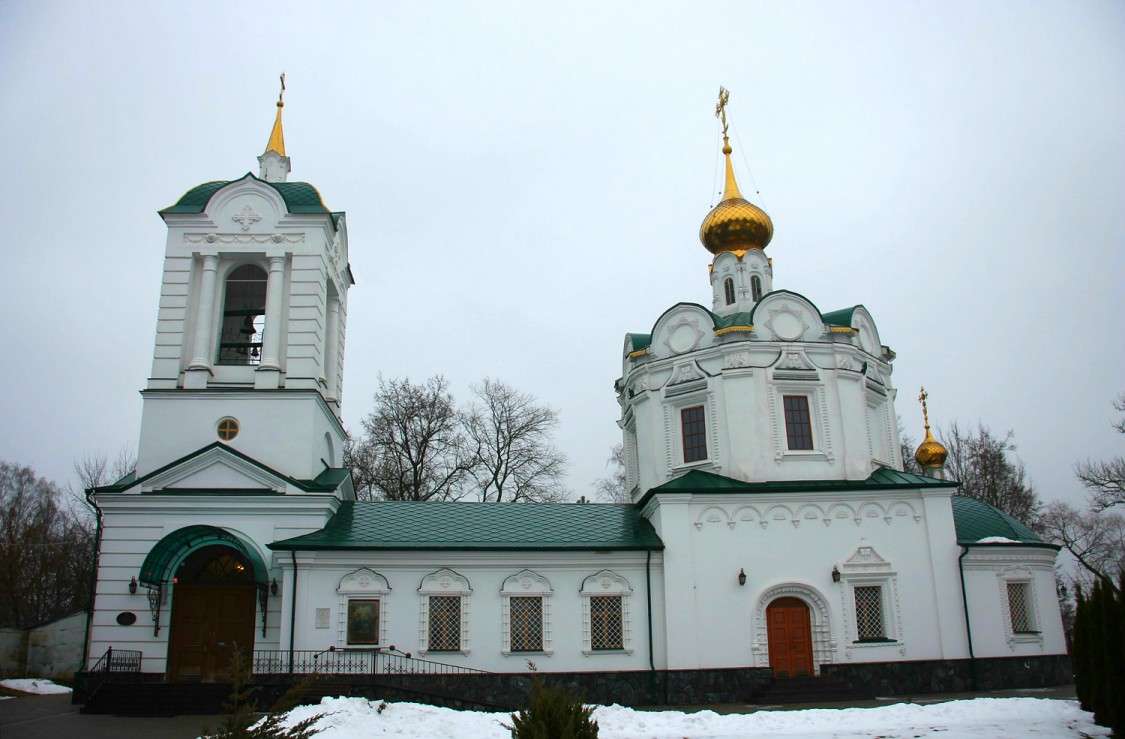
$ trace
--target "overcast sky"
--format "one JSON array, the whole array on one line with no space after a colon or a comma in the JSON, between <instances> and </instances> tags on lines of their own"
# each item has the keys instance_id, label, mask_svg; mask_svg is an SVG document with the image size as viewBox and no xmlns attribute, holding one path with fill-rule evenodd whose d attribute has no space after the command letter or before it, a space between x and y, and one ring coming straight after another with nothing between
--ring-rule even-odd
<instances>
[{"instance_id":1,"label":"overcast sky","mask_svg":"<svg viewBox=\"0 0 1125 739\"><path fill-rule=\"evenodd\" d=\"M569 486L587 496L619 434L613 380L620 375L623 335L648 331L663 311L680 300L709 304L708 254L698 241L698 225L716 200L720 141L712 109L720 83L729 88L737 172L744 192L773 217L774 286L805 294L824 312L863 303L893 351L898 413L916 440L922 432L917 387L928 387L932 419L1011 429L1029 473L1044 499L1082 500L1070 467L1077 458L1120 455L1125 438L1111 430L1112 402L1125 379L1125 2L658 3L73 3L0 1L0 210L5 230L0 275L0 459L26 464L62 484L82 454L137 445L142 388L149 373L166 230L156 213L198 183L255 172L272 124L279 72L287 72L285 131L294 179L315 183L329 209L347 211L353 273L345 362L344 419L349 429L369 410L379 374L418 380L442 372L461 398L485 375L503 379L560 411L559 447L571 458Z\"/></svg>"}]
</instances>

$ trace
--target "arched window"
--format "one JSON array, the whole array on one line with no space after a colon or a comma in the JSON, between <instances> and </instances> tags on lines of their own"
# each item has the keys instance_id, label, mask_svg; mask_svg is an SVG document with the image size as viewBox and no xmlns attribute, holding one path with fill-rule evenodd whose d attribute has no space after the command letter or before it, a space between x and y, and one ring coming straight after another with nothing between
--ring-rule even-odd
<instances>
[{"instance_id":1,"label":"arched window","mask_svg":"<svg viewBox=\"0 0 1125 739\"><path fill-rule=\"evenodd\" d=\"M757 302L762 298L762 286L760 278L758 275L752 275L751 279L752 301Z\"/></svg>"},{"instance_id":2,"label":"arched window","mask_svg":"<svg viewBox=\"0 0 1125 739\"><path fill-rule=\"evenodd\" d=\"M226 279L220 340L219 364L236 365L257 365L261 360L262 336L264 325L267 282L267 273L257 265L243 265L233 270Z\"/></svg>"},{"instance_id":3,"label":"arched window","mask_svg":"<svg viewBox=\"0 0 1125 739\"><path fill-rule=\"evenodd\" d=\"M724 289L726 305L732 305L735 301L735 292L733 279L730 276L724 279Z\"/></svg>"}]
</instances>

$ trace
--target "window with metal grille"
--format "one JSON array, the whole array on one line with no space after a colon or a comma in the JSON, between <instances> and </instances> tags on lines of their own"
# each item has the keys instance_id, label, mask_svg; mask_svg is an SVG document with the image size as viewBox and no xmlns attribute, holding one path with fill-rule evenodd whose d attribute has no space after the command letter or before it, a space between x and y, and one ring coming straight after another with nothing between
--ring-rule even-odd
<instances>
[{"instance_id":1,"label":"window with metal grille","mask_svg":"<svg viewBox=\"0 0 1125 739\"><path fill-rule=\"evenodd\" d=\"M461 647L461 596L429 596L429 629L428 650L433 651L459 651Z\"/></svg>"},{"instance_id":2,"label":"window with metal grille","mask_svg":"<svg viewBox=\"0 0 1125 739\"><path fill-rule=\"evenodd\" d=\"M543 651L543 598L538 596L511 596L510 601L510 635L511 651Z\"/></svg>"},{"instance_id":3,"label":"window with metal grille","mask_svg":"<svg viewBox=\"0 0 1125 739\"><path fill-rule=\"evenodd\" d=\"M733 279L729 277L724 280L724 293L726 306L735 303L735 292Z\"/></svg>"},{"instance_id":4,"label":"window with metal grille","mask_svg":"<svg viewBox=\"0 0 1125 739\"><path fill-rule=\"evenodd\" d=\"M1034 629L1031 617L1029 592L1030 584L1026 582L1008 582L1007 589L1009 612L1012 631L1016 633L1032 633Z\"/></svg>"},{"instance_id":5,"label":"window with metal grille","mask_svg":"<svg viewBox=\"0 0 1125 739\"><path fill-rule=\"evenodd\" d=\"M783 396L788 449L793 450L812 450L813 447L808 397L804 396Z\"/></svg>"},{"instance_id":6,"label":"window with metal grille","mask_svg":"<svg viewBox=\"0 0 1125 739\"><path fill-rule=\"evenodd\" d=\"M703 406L696 406L690 408L686 408L681 411L681 419L683 442L683 458L685 463L703 460L707 459L707 448L705 422L705 414Z\"/></svg>"},{"instance_id":7,"label":"window with metal grille","mask_svg":"<svg viewBox=\"0 0 1125 739\"><path fill-rule=\"evenodd\" d=\"M590 607L591 647L594 650L619 650L624 648L623 637L622 602L621 596L590 596Z\"/></svg>"},{"instance_id":8,"label":"window with metal grille","mask_svg":"<svg viewBox=\"0 0 1125 739\"><path fill-rule=\"evenodd\" d=\"M854 588L857 634L859 640L872 639L882 639L886 637L884 627L882 601L882 586L860 586Z\"/></svg>"}]
</instances>

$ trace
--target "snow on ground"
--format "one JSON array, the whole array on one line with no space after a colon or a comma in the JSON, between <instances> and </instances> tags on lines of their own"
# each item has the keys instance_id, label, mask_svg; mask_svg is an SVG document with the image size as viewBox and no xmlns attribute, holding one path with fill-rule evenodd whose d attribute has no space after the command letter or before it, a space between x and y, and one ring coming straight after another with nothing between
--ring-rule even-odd
<instances>
[{"instance_id":1,"label":"snow on ground","mask_svg":"<svg viewBox=\"0 0 1125 739\"><path fill-rule=\"evenodd\" d=\"M639 711L614 705L594 710L602 739L749 739L756 737L807 737L811 739L918 739L925 736L946 739L1022 739L1028 737L1109 737L1110 731L1094 724L1091 714L1080 709L1077 702L1031 698L982 698L925 705L901 703L877 708L817 709L720 715L713 712ZM510 733L503 724L511 724L510 714L460 711L409 703L379 703L357 698L325 698L320 705L297 707L286 720L289 724L323 712L317 727L324 730L317 738L332 739L390 736L404 738L509 739Z\"/></svg>"},{"instance_id":2,"label":"snow on ground","mask_svg":"<svg viewBox=\"0 0 1125 739\"><path fill-rule=\"evenodd\" d=\"M41 695L68 693L72 692L71 688L55 684L51 680L43 678L38 678L34 679L12 679L0 680L0 686L11 690Z\"/></svg>"}]
</instances>

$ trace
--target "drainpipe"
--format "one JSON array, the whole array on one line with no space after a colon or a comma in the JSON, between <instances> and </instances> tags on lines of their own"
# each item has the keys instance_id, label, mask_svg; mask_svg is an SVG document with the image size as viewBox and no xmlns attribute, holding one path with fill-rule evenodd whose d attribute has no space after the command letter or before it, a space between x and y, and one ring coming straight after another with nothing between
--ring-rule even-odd
<instances>
[{"instance_id":1,"label":"drainpipe","mask_svg":"<svg viewBox=\"0 0 1125 739\"><path fill-rule=\"evenodd\" d=\"M973 691L980 691L979 686L977 664L974 653L970 619L967 598L963 565L963 558L969 553L969 547L962 545L962 553L958 559L961 588L962 592L965 622L968 641L970 663L971 667L971 686Z\"/></svg>"},{"instance_id":2,"label":"drainpipe","mask_svg":"<svg viewBox=\"0 0 1125 739\"><path fill-rule=\"evenodd\" d=\"M666 674L661 681L655 667L654 654L653 617L651 587L652 583L651 570L651 559L652 549L646 552L646 600L648 643L650 674L650 699L656 699L657 682L663 683L663 704L668 704L667 685L667 679Z\"/></svg>"},{"instance_id":3,"label":"drainpipe","mask_svg":"<svg viewBox=\"0 0 1125 739\"><path fill-rule=\"evenodd\" d=\"M86 633L83 648L81 667L82 672L87 669L94 611L94 603L100 560L100 550L102 539L102 512L92 495L94 488L88 488L84 491L86 503L95 511L96 527L94 550L93 573L89 583Z\"/></svg>"},{"instance_id":4,"label":"drainpipe","mask_svg":"<svg viewBox=\"0 0 1125 739\"><path fill-rule=\"evenodd\" d=\"M297 563L295 550L291 550L291 555L293 567L293 579L291 597L291 608L290 629L288 671L292 676L294 658L293 654L295 635L295 621L297 582Z\"/></svg>"}]
</instances>

